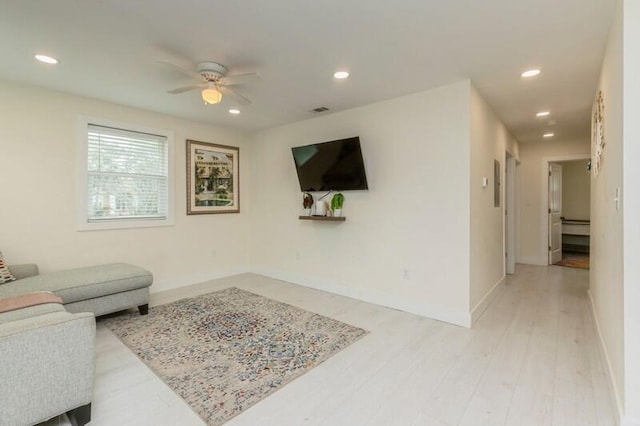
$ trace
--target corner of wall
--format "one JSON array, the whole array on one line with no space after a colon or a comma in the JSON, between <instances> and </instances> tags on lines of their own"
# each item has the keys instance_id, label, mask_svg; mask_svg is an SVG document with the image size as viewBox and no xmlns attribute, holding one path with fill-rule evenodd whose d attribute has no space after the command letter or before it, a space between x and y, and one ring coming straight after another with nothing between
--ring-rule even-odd
<instances>
[{"instance_id":1,"label":"corner of wall","mask_svg":"<svg viewBox=\"0 0 640 426\"><path fill-rule=\"evenodd\" d=\"M505 223L504 218L506 190L505 177L507 151L518 152L518 143L489 104L485 100L480 92L474 85L470 83L470 132L469 139L471 156L469 167L470 207L469 211L470 231L470 268L469 291L469 309L472 319L479 317L493 298L505 275ZM494 206L494 187L499 188L499 207ZM499 161L499 175L494 177L495 160ZM490 183L487 187L480 183L486 180Z\"/></svg>"},{"instance_id":2,"label":"corner of wall","mask_svg":"<svg viewBox=\"0 0 640 426\"><path fill-rule=\"evenodd\" d=\"M506 282L506 275L504 275L484 296L473 308L470 316L471 326L473 326L477 321L484 313L490 305L503 290L504 290Z\"/></svg>"}]
</instances>

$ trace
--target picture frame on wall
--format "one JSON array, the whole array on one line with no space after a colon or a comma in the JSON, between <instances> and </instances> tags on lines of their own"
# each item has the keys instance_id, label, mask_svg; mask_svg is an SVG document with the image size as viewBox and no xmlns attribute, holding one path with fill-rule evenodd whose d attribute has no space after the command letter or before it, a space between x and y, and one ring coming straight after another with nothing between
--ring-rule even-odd
<instances>
[{"instance_id":1,"label":"picture frame on wall","mask_svg":"<svg viewBox=\"0 0 640 426\"><path fill-rule=\"evenodd\" d=\"M186 146L187 172L187 215L227 213L240 213L239 203L240 199L239 188L239 148L235 147L192 140L187 140Z\"/></svg>"}]
</instances>

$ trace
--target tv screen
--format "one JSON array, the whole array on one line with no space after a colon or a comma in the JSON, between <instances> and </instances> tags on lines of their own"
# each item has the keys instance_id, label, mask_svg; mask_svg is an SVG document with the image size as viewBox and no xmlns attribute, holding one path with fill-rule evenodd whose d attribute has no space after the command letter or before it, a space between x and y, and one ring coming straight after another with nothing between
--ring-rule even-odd
<instances>
[{"instance_id":1,"label":"tv screen","mask_svg":"<svg viewBox=\"0 0 640 426\"><path fill-rule=\"evenodd\" d=\"M301 190L305 192L315 191L342 190L368 190L367 182L359 137L344 139L292 148L293 154Z\"/></svg>"}]
</instances>

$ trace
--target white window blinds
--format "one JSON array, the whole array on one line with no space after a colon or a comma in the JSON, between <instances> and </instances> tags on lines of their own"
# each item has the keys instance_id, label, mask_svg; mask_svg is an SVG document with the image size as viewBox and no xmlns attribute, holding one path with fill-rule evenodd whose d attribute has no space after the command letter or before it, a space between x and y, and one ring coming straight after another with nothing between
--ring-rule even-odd
<instances>
[{"instance_id":1,"label":"white window blinds","mask_svg":"<svg viewBox=\"0 0 640 426\"><path fill-rule=\"evenodd\" d=\"M146 220L163 220L167 218L168 198L168 142L166 136L162 136L90 124L88 124L87 167L87 218L88 222L96 222L139 219Z\"/></svg>"}]
</instances>

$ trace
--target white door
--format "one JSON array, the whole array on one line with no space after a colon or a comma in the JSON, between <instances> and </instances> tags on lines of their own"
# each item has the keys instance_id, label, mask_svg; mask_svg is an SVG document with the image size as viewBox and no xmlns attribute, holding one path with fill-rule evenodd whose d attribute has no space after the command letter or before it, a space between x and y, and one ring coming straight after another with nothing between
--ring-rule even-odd
<instances>
[{"instance_id":1,"label":"white door","mask_svg":"<svg viewBox=\"0 0 640 426\"><path fill-rule=\"evenodd\" d=\"M548 198L549 202L548 214L549 232L549 264L554 264L561 261L562 257L562 222L561 218L562 212L562 166L554 163L549 163L549 183L548 188L549 194Z\"/></svg>"}]
</instances>

